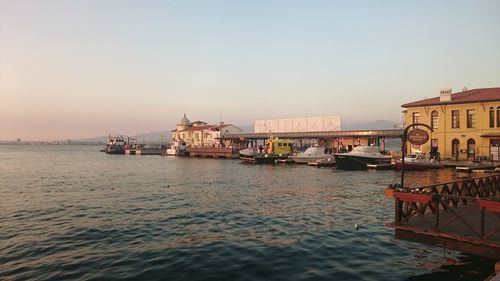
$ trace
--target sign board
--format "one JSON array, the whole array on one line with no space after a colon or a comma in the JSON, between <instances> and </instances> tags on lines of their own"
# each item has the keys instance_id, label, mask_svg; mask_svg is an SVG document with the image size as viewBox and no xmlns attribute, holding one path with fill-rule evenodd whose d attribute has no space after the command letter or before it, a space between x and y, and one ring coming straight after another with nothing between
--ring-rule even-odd
<instances>
[{"instance_id":1,"label":"sign board","mask_svg":"<svg viewBox=\"0 0 500 281\"><path fill-rule=\"evenodd\" d=\"M429 138L429 136L427 132L421 129L414 129L408 133L408 140L411 144L416 145L422 145L428 142Z\"/></svg>"}]
</instances>

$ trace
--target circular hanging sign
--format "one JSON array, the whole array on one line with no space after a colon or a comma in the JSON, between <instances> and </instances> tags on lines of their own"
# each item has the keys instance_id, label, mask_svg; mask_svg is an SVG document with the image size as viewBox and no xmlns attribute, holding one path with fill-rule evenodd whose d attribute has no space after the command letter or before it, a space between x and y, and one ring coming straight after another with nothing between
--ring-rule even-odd
<instances>
[{"instance_id":1,"label":"circular hanging sign","mask_svg":"<svg viewBox=\"0 0 500 281\"><path fill-rule=\"evenodd\" d=\"M429 141L429 136L427 132L421 129L415 129L411 131L410 131L407 136L409 142L414 145L422 145Z\"/></svg>"}]
</instances>

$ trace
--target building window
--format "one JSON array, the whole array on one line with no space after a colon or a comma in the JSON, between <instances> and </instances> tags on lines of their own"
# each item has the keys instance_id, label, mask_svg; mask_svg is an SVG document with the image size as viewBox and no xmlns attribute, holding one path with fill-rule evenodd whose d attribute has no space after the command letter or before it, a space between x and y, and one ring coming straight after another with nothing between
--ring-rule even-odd
<instances>
[{"instance_id":1,"label":"building window","mask_svg":"<svg viewBox=\"0 0 500 281\"><path fill-rule=\"evenodd\" d=\"M467 128L475 128L475 110L473 109L469 110L467 110Z\"/></svg>"},{"instance_id":2,"label":"building window","mask_svg":"<svg viewBox=\"0 0 500 281\"><path fill-rule=\"evenodd\" d=\"M500 127L500 106L498 107L497 108L497 113L496 111L497 115L497 119L496 119L497 121L497 125L495 126Z\"/></svg>"},{"instance_id":3,"label":"building window","mask_svg":"<svg viewBox=\"0 0 500 281\"><path fill-rule=\"evenodd\" d=\"M457 139L453 139L452 142L452 158L458 159L459 151L459 140Z\"/></svg>"},{"instance_id":4,"label":"building window","mask_svg":"<svg viewBox=\"0 0 500 281\"><path fill-rule=\"evenodd\" d=\"M438 127L439 115L437 110L433 110L435 111L432 111L431 116L431 125L432 129L438 129Z\"/></svg>"},{"instance_id":5,"label":"building window","mask_svg":"<svg viewBox=\"0 0 500 281\"><path fill-rule=\"evenodd\" d=\"M489 126L490 128L494 128L495 124L495 115L494 108L492 107L490 107L489 112Z\"/></svg>"},{"instance_id":6,"label":"building window","mask_svg":"<svg viewBox=\"0 0 500 281\"><path fill-rule=\"evenodd\" d=\"M473 139L469 139L467 142L467 157L470 158L474 159L475 157L475 140Z\"/></svg>"},{"instance_id":7,"label":"building window","mask_svg":"<svg viewBox=\"0 0 500 281\"><path fill-rule=\"evenodd\" d=\"M452 128L460 128L460 111L458 110L452 110Z\"/></svg>"},{"instance_id":8,"label":"building window","mask_svg":"<svg viewBox=\"0 0 500 281\"><path fill-rule=\"evenodd\" d=\"M418 112L414 112L412 115L412 124L419 123L420 115L420 113Z\"/></svg>"}]
</instances>

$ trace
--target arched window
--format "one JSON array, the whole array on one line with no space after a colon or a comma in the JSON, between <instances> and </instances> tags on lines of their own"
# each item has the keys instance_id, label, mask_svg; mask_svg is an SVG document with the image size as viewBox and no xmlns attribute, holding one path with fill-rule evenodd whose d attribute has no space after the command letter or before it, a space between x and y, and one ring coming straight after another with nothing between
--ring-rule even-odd
<instances>
[{"instance_id":1,"label":"arched window","mask_svg":"<svg viewBox=\"0 0 500 281\"><path fill-rule=\"evenodd\" d=\"M489 126L490 128L494 128L495 124L495 112L493 107L490 107L489 112Z\"/></svg>"},{"instance_id":2,"label":"arched window","mask_svg":"<svg viewBox=\"0 0 500 281\"><path fill-rule=\"evenodd\" d=\"M458 159L459 151L459 140L457 139L453 139L452 142L452 158Z\"/></svg>"},{"instance_id":3,"label":"arched window","mask_svg":"<svg viewBox=\"0 0 500 281\"><path fill-rule=\"evenodd\" d=\"M433 110L435 111L432 111L431 116L431 127L434 129L438 129L438 127L439 115L437 110Z\"/></svg>"},{"instance_id":4,"label":"arched window","mask_svg":"<svg viewBox=\"0 0 500 281\"><path fill-rule=\"evenodd\" d=\"M497 116L497 122L496 126L499 127L500 127L500 106L498 106L496 111L498 112L496 112Z\"/></svg>"},{"instance_id":5,"label":"arched window","mask_svg":"<svg viewBox=\"0 0 500 281\"><path fill-rule=\"evenodd\" d=\"M470 158L475 158L475 140L471 138L467 142L467 157Z\"/></svg>"}]
</instances>

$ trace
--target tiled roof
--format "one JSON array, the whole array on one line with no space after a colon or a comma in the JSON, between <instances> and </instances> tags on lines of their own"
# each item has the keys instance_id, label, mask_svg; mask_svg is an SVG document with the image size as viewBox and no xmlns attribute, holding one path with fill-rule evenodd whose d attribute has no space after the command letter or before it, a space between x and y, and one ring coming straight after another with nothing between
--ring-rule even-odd
<instances>
[{"instance_id":1,"label":"tiled roof","mask_svg":"<svg viewBox=\"0 0 500 281\"><path fill-rule=\"evenodd\" d=\"M221 129L225 127L231 125L229 124L226 124L222 125L208 125L194 126L178 131L180 132L197 131L208 130L212 128L216 128L220 130Z\"/></svg>"},{"instance_id":2,"label":"tiled roof","mask_svg":"<svg viewBox=\"0 0 500 281\"><path fill-rule=\"evenodd\" d=\"M451 94L451 101L443 102L440 101L440 97L431 98L412 102L401 105L405 108L414 107L427 106L447 104L458 104L479 102L496 101L500 101L500 87L495 88L489 88L475 89Z\"/></svg>"},{"instance_id":3,"label":"tiled roof","mask_svg":"<svg viewBox=\"0 0 500 281\"><path fill-rule=\"evenodd\" d=\"M213 126L211 125L203 125L201 126L195 126L189 127L183 130L181 130L178 132L200 131L207 129L209 129Z\"/></svg>"},{"instance_id":4,"label":"tiled roof","mask_svg":"<svg viewBox=\"0 0 500 281\"><path fill-rule=\"evenodd\" d=\"M179 130L175 129L170 132L190 132L206 130L210 130L211 128L215 128L219 130L227 126L233 125L231 124L224 124L222 125L206 125L192 126L187 128L183 130Z\"/></svg>"}]
</instances>

